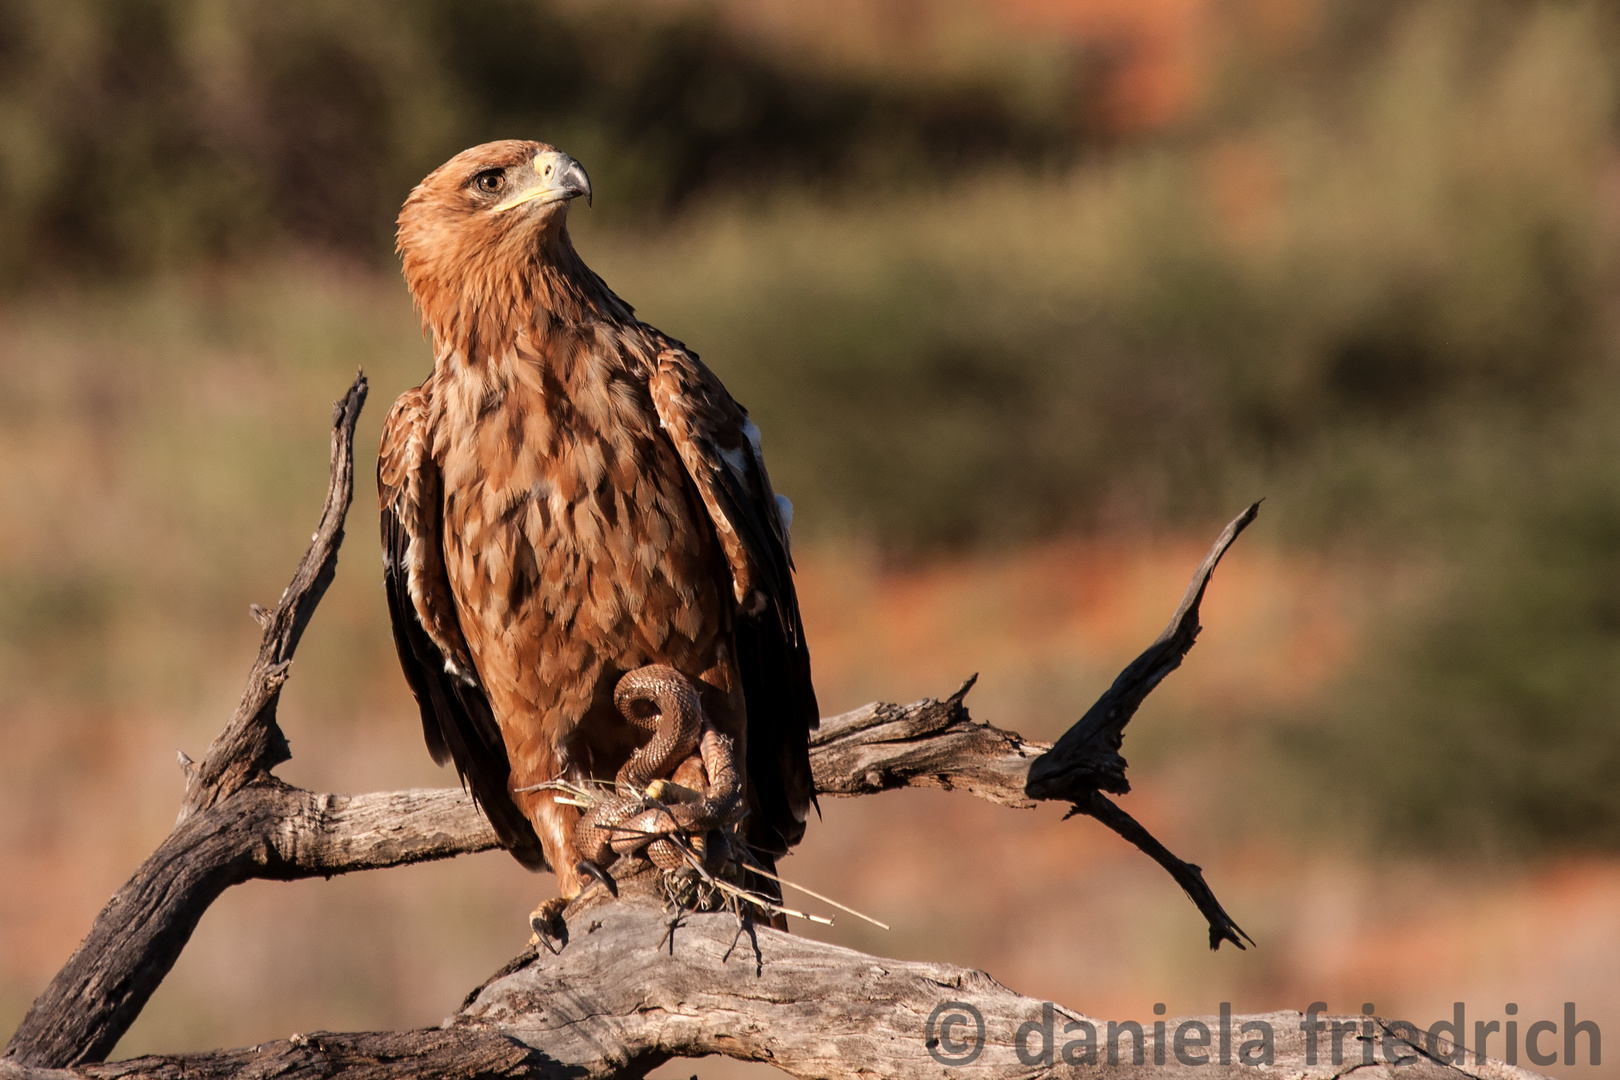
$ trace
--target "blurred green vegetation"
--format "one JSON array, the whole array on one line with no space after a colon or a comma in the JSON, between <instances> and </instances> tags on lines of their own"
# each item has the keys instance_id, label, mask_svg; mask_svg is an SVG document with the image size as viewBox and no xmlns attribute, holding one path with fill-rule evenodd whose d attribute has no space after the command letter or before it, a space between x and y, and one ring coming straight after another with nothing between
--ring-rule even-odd
<instances>
[{"instance_id":1,"label":"blurred green vegetation","mask_svg":"<svg viewBox=\"0 0 1620 1080\"><path fill-rule=\"evenodd\" d=\"M1312 716L1269 718L1286 768L1340 821L1347 807L1377 835L1461 851L1620 846L1620 728L1613 703L1620 670L1620 339L1615 320L1620 204L1616 12L1600 2L1320 0L1307 39L1284 48L1248 44L1238 4L1205 107L1165 133L1103 141L1085 106L1085 53L1037 46L997 64L873 74L770 53L701 10L483 0L465 3L11 3L0 8L0 268L12 281L0 400L10 532L34 539L9 548L0 582L0 667L7 681L73 697L167 669L143 650L123 668L86 644L167 610L163 632L232 618L245 568L271 582L288 558L264 539L294 519L325 450L319 408L363 360L386 399L427 366L400 288L364 272L309 272L301 247L385 263L391 218L408 185L458 147L499 134L542 134L569 148L593 170L599 207L574 219L584 254L646 318L698 348L761 420L777 484L797 501L800 542L852 536L901 558L1088 529L1205 529L1256 495L1270 496L1266 527L1290 546L1342 556L1380 606L1376 630L1331 703ZM368 600L354 600L350 659L331 669L334 694L358 671L387 671L387 641ZM192 528L231 538L230 556L197 550Z\"/></svg>"},{"instance_id":2,"label":"blurred green vegetation","mask_svg":"<svg viewBox=\"0 0 1620 1080\"><path fill-rule=\"evenodd\" d=\"M466 145L499 137L548 137L591 163L607 213L663 211L705 191L783 181L847 188L948 173L972 160L995 156L1031 165L1068 156L1082 140L1085 118L1072 104L1081 66L1064 52L1029 47L956 68L952 79L913 65L904 79L861 70L818 70L742 37L704 6L657 7L620 0L580 4L516 0L8 0L0 6L0 280L24 284L51 270L129 274L260 253L266 245L311 244L381 264L389 252L394 217L407 190L429 170Z\"/></svg>"}]
</instances>

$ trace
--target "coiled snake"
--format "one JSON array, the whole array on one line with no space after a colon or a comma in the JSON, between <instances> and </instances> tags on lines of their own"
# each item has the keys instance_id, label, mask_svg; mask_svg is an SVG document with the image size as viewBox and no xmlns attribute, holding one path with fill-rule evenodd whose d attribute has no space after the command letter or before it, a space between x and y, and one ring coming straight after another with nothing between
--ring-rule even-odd
<instances>
[{"instance_id":1,"label":"coiled snake","mask_svg":"<svg viewBox=\"0 0 1620 1080\"><path fill-rule=\"evenodd\" d=\"M626 673L616 686L613 702L631 725L652 735L617 771L615 792L599 800L585 812L575 828L575 839L585 859L602 869L616 858L644 853L660 870L671 871L688 865L684 846L705 855L724 845L722 829L738 820L743 808L732 740L705 718L696 688L682 673L667 665L649 665Z\"/></svg>"}]
</instances>

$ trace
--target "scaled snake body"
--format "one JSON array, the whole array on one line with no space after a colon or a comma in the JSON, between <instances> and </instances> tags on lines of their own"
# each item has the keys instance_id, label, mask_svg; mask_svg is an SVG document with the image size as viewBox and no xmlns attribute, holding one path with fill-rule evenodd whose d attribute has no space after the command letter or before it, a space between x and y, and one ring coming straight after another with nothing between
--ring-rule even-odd
<instances>
[{"instance_id":1,"label":"scaled snake body","mask_svg":"<svg viewBox=\"0 0 1620 1080\"><path fill-rule=\"evenodd\" d=\"M627 672L615 687L614 702L629 724L652 735L616 773L616 791L588 808L576 826L575 838L586 860L602 869L619 857L643 853L661 870L672 871L688 865L686 847L706 853L708 833L735 822L742 811L741 786L735 763L732 740L707 721L692 681L670 666L650 665ZM654 784L668 778L673 784ZM685 845L670 838L680 836Z\"/></svg>"}]
</instances>

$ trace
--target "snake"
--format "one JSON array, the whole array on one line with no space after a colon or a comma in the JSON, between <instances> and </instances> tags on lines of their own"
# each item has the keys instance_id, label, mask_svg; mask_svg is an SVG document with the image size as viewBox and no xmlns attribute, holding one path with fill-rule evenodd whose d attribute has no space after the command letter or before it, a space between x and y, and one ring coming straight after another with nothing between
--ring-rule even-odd
<instances>
[{"instance_id":1,"label":"snake","mask_svg":"<svg viewBox=\"0 0 1620 1080\"><path fill-rule=\"evenodd\" d=\"M624 674L615 688L614 703L629 724L651 736L626 761L615 776L617 793L600 801L586 811L576 826L575 839L584 858L601 867L619 857L643 852L660 870L675 870L687 864L684 850L665 837L676 834L699 837L736 819L741 813L741 789L732 741L706 718L696 689L687 677L668 665L647 665ZM687 783L663 787L666 800L648 797L649 785L672 776Z\"/></svg>"}]
</instances>

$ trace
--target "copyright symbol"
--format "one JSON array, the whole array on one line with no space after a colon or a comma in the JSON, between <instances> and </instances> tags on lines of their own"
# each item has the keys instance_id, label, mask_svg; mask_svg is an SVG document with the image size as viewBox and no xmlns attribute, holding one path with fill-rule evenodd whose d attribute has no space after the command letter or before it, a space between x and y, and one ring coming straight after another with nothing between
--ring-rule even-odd
<instances>
[{"instance_id":1,"label":"copyright symbol","mask_svg":"<svg viewBox=\"0 0 1620 1080\"><path fill-rule=\"evenodd\" d=\"M974 1005L963 1002L944 1002L934 1008L927 1020L925 1031L926 1046L930 1055L936 1062L947 1066L972 1064L980 1055L984 1047L986 1030L983 1016ZM971 1035L967 1030L971 1026Z\"/></svg>"}]
</instances>

